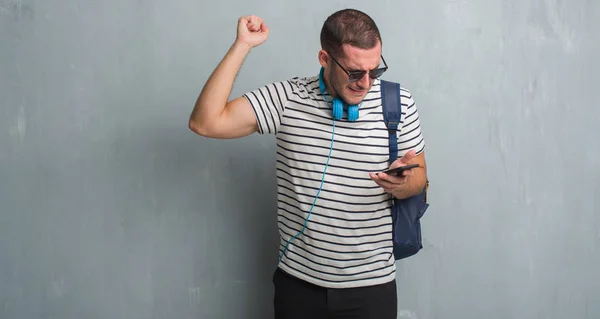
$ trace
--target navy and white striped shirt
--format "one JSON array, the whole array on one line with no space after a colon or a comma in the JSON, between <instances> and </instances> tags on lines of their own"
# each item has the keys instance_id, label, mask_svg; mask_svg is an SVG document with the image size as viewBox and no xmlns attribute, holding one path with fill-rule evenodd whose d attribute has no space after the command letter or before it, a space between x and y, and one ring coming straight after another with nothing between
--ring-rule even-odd
<instances>
[{"instance_id":1,"label":"navy and white striped shirt","mask_svg":"<svg viewBox=\"0 0 600 319\"><path fill-rule=\"evenodd\" d=\"M320 286L338 288L365 286L384 283L394 279L396 271L392 245L391 222L391 197L369 177L369 172L378 172L389 168L388 132L383 121L379 79L375 81L362 103L358 120L354 122L348 121L346 117L333 123L331 107L324 99L319 89L318 76L299 78L273 83L244 94L252 106L259 124L259 134L275 134L277 142L277 203L281 253L289 239L302 230L306 218L314 205L304 232L290 243L278 267L299 278ZM409 91L401 88L402 120L398 133L399 157L409 150L414 148L418 155L423 151L425 144L421 131L417 108ZM315 203L315 197L320 188L326 164L326 171L323 186ZM333 129L335 134L330 158L328 163Z\"/></svg>"}]
</instances>

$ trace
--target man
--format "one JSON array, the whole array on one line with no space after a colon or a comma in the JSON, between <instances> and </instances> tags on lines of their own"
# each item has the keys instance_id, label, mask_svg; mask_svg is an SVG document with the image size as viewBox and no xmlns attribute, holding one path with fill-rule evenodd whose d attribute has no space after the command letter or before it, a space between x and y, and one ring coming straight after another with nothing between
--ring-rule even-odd
<instances>
[{"instance_id":1,"label":"man","mask_svg":"<svg viewBox=\"0 0 600 319\"><path fill-rule=\"evenodd\" d=\"M318 75L294 78L266 85L233 100L229 98L234 79L248 53L267 39L270 30L260 17L252 16L241 17L238 21L237 38L202 90L190 118L189 128L200 135L213 138L238 138L257 132L261 134L277 134L278 223L281 239L278 266L273 278L275 289L274 305L276 318L396 318L397 300L395 277L396 270L392 244L390 197L404 198L415 195L424 187L427 179L424 150L417 109L410 92L401 89L403 120L399 127L398 138L399 159L389 165L388 132L383 120L379 77L387 68L382 52L381 36L375 22L363 12L347 9L332 14L325 22L321 32L322 49L317 54L322 67ZM417 163L420 167L406 171L400 176L381 174L382 170ZM344 116L334 120L333 108Z\"/></svg>"}]
</instances>

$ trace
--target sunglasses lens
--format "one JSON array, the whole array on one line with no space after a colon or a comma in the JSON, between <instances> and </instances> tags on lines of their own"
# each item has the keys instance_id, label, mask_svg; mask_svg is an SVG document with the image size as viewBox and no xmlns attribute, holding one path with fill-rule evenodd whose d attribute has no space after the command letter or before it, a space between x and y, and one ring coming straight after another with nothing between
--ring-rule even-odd
<instances>
[{"instance_id":1,"label":"sunglasses lens","mask_svg":"<svg viewBox=\"0 0 600 319\"><path fill-rule=\"evenodd\" d=\"M349 75L349 79L351 82L360 80L364 76L365 72L360 72L356 73L350 73Z\"/></svg>"},{"instance_id":2,"label":"sunglasses lens","mask_svg":"<svg viewBox=\"0 0 600 319\"><path fill-rule=\"evenodd\" d=\"M385 68L380 68L369 72L369 77L372 79L376 79L380 77L387 69L387 68L383 67ZM363 78L366 72L362 71L363 72L354 72L349 74L349 81L352 82L357 81Z\"/></svg>"},{"instance_id":3,"label":"sunglasses lens","mask_svg":"<svg viewBox=\"0 0 600 319\"><path fill-rule=\"evenodd\" d=\"M387 68L380 68L375 70L374 70L370 72L370 76L372 79L376 79L380 77L385 72Z\"/></svg>"}]
</instances>

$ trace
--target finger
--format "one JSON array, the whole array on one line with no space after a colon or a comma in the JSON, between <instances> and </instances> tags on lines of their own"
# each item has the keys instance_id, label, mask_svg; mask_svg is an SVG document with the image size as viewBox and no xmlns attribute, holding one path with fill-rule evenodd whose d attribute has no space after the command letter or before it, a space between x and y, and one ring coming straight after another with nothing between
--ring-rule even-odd
<instances>
[{"instance_id":1,"label":"finger","mask_svg":"<svg viewBox=\"0 0 600 319\"><path fill-rule=\"evenodd\" d=\"M247 29L250 31L256 31L255 23L254 23L253 19L250 19L247 24Z\"/></svg>"},{"instance_id":2,"label":"finger","mask_svg":"<svg viewBox=\"0 0 600 319\"><path fill-rule=\"evenodd\" d=\"M393 183L388 180L384 178L386 177L377 176L374 180L378 185L385 189L392 189L394 185L393 184L395 183Z\"/></svg>"},{"instance_id":3,"label":"finger","mask_svg":"<svg viewBox=\"0 0 600 319\"><path fill-rule=\"evenodd\" d=\"M257 31L261 31L264 25L264 20L261 18L257 17L256 22Z\"/></svg>"},{"instance_id":4,"label":"finger","mask_svg":"<svg viewBox=\"0 0 600 319\"><path fill-rule=\"evenodd\" d=\"M390 183L392 184L400 182L405 179L402 176L392 175L387 174L383 172L378 172L380 173L370 173L371 178L376 181L380 181Z\"/></svg>"},{"instance_id":5,"label":"finger","mask_svg":"<svg viewBox=\"0 0 600 319\"><path fill-rule=\"evenodd\" d=\"M240 17L239 22L249 27L252 22L253 16L251 15L247 15L249 16L244 16Z\"/></svg>"},{"instance_id":6,"label":"finger","mask_svg":"<svg viewBox=\"0 0 600 319\"><path fill-rule=\"evenodd\" d=\"M240 18L240 23L241 23L246 26L247 29L251 29L250 28L252 24L253 15L248 15L248 16L244 16Z\"/></svg>"},{"instance_id":7,"label":"finger","mask_svg":"<svg viewBox=\"0 0 600 319\"><path fill-rule=\"evenodd\" d=\"M380 180L386 181L389 180L390 175L389 175L385 173L381 172L382 173L378 173L377 176Z\"/></svg>"},{"instance_id":8,"label":"finger","mask_svg":"<svg viewBox=\"0 0 600 319\"><path fill-rule=\"evenodd\" d=\"M261 30L262 20L261 18L254 16L252 16L250 20L250 30L254 31L258 31Z\"/></svg>"},{"instance_id":9,"label":"finger","mask_svg":"<svg viewBox=\"0 0 600 319\"><path fill-rule=\"evenodd\" d=\"M380 179L378 180L384 181L388 183L393 184L402 183L405 178L402 176L391 175L384 173L378 173L377 176Z\"/></svg>"},{"instance_id":10,"label":"finger","mask_svg":"<svg viewBox=\"0 0 600 319\"><path fill-rule=\"evenodd\" d=\"M417 152L413 149L411 149L400 158L400 161L404 163L406 163L410 162L411 159L415 157L416 153Z\"/></svg>"},{"instance_id":11,"label":"finger","mask_svg":"<svg viewBox=\"0 0 600 319\"><path fill-rule=\"evenodd\" d=\"M379 179L378 174L376 173L369 173L370 178L374 181L377 182Z\"/></svg>"},{"instance_id":12,"label":"finger","mask_svg":"<svg viewBox=\"0 0 600 319\"><path fill-rule=\"evenodd\" d=\"M400 183L393 183L387 180L382 179L380 175L385 175L389 178L390 176L386 174L382 173L377 174L373 173L370 173L371 178L373 179L375 183L381 187L385 192L392 194L395 188L396 189L403 184L403 180L405 183L406 179L407 178L400 178L394 177L395 180L400 181Z\"/></svg>"},{"instance_id":13,"label":"finger","mask_svg":"<svg viewBox=\"0 0 600 319\"><path fill-rule=\"evenodd\" d=\"M393 193L394 189L394 187L390 185L385 184L381 184L383 185L380 185L383 190L388 193Z\"/></svg>"},{"instance_id":14,"label":"finger","mask_svg":"<svg viewBox=\"0 0 600 319\"><path fill-rule=\"evenodd\" d=\"M380 172L378 173L369 173L371 178L375 181L377 182L385 180L388 175L384 173Z\"/></svg>"},{"instance_id":15,"label":"finger","mask_svg":"<svg viewBox=\"0 0 600 319\"><path fill-rule=\"evenodd\" d=\"M390 165L389 169L394 169L399 167L404 166L407 164L401 160L403 159L401 158L400 158L396 160Z\"/></svg>"},{"instance_id":16,"label":"finger","mask_svg":"<svg viewBox=\"0 0 600 319\"><path fill-rule=\"evenodd\" d=\"M372 180L380 186L382 186L383 179L382 179L380 175L383 173L369 173L370 176Z\"/></svg>"},{"instance_id":17,"label":"finger","mask_svg":"<svg viewBox=\"0 0 600 319\"><path fill-rule=\"evenodd\" d=\"M262 22L261 28L261 32L266 33L268 34L269 30L269 28L263 23Z\"/></svg>"}]
</instances>

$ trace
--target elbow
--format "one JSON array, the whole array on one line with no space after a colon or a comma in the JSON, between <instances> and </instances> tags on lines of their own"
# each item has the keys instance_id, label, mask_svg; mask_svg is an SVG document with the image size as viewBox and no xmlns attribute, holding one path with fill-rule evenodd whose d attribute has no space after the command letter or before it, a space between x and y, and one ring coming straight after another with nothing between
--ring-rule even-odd
<instances>
[{"instance_id":1,"label":"elbow","mask_svg":"<svg viewBox=\"0 0 600 319\"><path fill-rule=\"evenodd\" d=\"M208 131L207 133L206 125L203 125L196 120L195 120L192 118L190 118L188 124L188 128L193 132L201 136L208 136Z\"/></svg>"},{"instance_id":2,"label":"elbow","mask_svg":"<svg viewBox=\"0 0 600 319\"><path fill-rule=\"evenodd\" d=\"M218 137L218 133L215 129L215 125L209 121L203 121L201 122L196 119L193 119L191 117L188 123L188 128L193 132L203 137L212 138L216 138Z\"/></svg>"}]
</instances>

